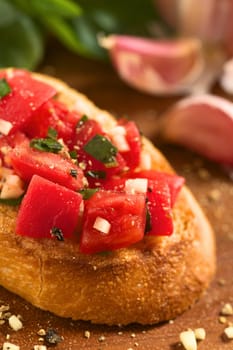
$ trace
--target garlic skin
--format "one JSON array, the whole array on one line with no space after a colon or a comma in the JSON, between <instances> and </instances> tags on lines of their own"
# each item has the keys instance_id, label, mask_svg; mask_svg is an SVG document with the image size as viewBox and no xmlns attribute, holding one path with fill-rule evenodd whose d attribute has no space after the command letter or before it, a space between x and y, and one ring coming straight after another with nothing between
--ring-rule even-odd
<instances>
[{"instance_id":1,"label":"garlic skin","mask_svg":"<svg viewBox=\"0 0 233 350\"><path fill-rule=\"evenodd\" d=\"M162 17L171 25L177 29L178 35L187 36L193 36L197 37L206 43L213 44L223 43L230 54L233 54L233 24L232 20L233 14L233 4L232 0L207 0L203 1L199 0L154 0L155 6L160 9Z\"/></svg>"},{"instance_id":2,"label":"garlic skin","mask_svg":"<svg viewBox=\"0 0 233 350\"><path fill-rule=\"evenodd\" d=\"M111 36L99 38L100 45L108 50L113 63L120 77L130 85L144 92L151 94L174 94L187 92L190 88L198 79L204 71L205 65L205 60L203 54L203 48L200 40L193 38L160 41L158 40L119 35L111 35Z\"/></svg>"},{"instance_id":3,"label":"garlic skin","mask_svg":"<svg viewBox=\"0 0 233 350\"><path fill-rule=\"evenodd\" d=\"M232 58L225 63L224 64L222 68L222 74L220 78L219 82L222 88L225 92L229 94L233 94L233 58Z\"/></svg>"},{"instance_id":4,"label":"garlic skin","mask_svg":"<svg viewBox=\"0 0 233 350\"><path fill-rule=\"evenodd\" d=\"M208 94L188 97L175 104L161 119L160 130L160 136L166 141L182 145L212 160L231 167L233 166L233 103L223 98Z\"/></svg>"}]
</instances>

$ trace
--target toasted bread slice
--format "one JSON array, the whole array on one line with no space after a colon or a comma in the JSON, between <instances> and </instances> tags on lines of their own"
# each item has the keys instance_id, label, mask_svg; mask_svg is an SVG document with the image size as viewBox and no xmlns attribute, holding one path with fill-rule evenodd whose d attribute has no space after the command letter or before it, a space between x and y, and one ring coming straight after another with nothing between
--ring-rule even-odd
<instances>
[{"instance_id":1,"label":"toasted bread slice","mask_svg":"<svg viewBox=\"0 0 233 350\"><path fill-rule=\"evenodd\" d=\"M9 290L19 295L36 306L60 316L84 320L89 320L94 323L115 324L125 325L131 323L151 324L172 319L195 303L209 285L215 271L215 245L213 232L203 212L189 190L184 186L180 193L173 211L174 221L174 233L168 237L145 236L142 241L127 248L114 251L108 255L84 255L79 252L78 245L68 241L62 242L46 239L38 240L15 235L15 225L18 208L0 205L0 284ZM58 92L58 99L66 103L71 108L75 108L100 122L107 129L116 123L114 118L108 113L99 109L83 95L75 91L56 79L34 73L34 77L55 86ZM152 156L154 169L170 172L174 172L165 158L148 140L143 138L143 146Z\"/></svg>"}]
</instances>

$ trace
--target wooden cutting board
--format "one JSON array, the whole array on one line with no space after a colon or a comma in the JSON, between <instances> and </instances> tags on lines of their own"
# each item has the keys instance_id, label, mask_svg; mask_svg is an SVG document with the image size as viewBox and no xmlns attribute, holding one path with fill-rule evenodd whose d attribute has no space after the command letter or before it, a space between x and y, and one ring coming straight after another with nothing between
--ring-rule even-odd
<instances>
[{"instance_id":1,"label":"wooden cutting board","mask_svg":"<svg viewBox=\"0 0 233 350\"><path fill-rule=\"evenodd\" d=\"M206 339L198 344L198 349L227 350L233 349L233 341L226 341L223 337L223 331L227 324L219 323L219 314L222 307L225 303L233 303L233 190L232 181L221 167L202 158L180 147L165 145L159 146L179 174L185 176L186 181L204 209L215 230L217 246L217 274L209 289L196 305L173 321L155 326L145 326L133 325L123 328L91 325L87 322L76 322L56 317L33 307L20 298L0 288L0 295L1 305L9 305L11 314L21 315L24 327L19 332L14 332L7 323L0 325L0 347L5 340L21 346L21 350L31 350L35 344L44 344L39 341L40 336L36 333L41 329L54 329L64 340L55 347L59 350L79 350L83 349L100 350L127 350L131 349L146 350L170 350L183 349L179 342L179 333L188 328L204 327L206 331ZM38 71L56 76L87 95L100 107L107 109L117 116L128 116L136 120L144 134L156 143L156 121L160 114L177 100L173 97L152 97L135 91L122 83L110 65L77 57L61 48L58 44L53 43L49 46L46 58ZM233 316L228 316L225 322L233 322ZM217 87L215 92L224 95Z\"/></svg>"}]
</instances>

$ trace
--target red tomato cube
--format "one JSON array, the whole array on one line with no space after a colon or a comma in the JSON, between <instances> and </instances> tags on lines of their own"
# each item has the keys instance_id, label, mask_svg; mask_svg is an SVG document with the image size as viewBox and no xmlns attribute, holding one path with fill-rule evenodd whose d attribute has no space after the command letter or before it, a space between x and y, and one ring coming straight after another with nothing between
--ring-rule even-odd
<instances>
[{"instance_id":1,"label":"red tomato cube","mask_svg":"<svg viewBox=\"0 0 233 350\"><path fill-rule=\"evenodd\" d=\"M101 135L106 136L102 129L99 123L94 120L86 120L81 127L77 128L76 138L75 143L77 150L78 163L81 163L84 169L84 172L87 177L90 187L99 187L105 180L109 178L115 174L121 173L125 167L126 163L120 153L118 152L116 156L116 165L110 167L102 162L98 160L88 153L86 152L84 148L87 143L97 135Z\"/></svg>"},{"instance_id":2,"label":"red tomato cube","mask_svg":"<svg viewBox=\"0 0 233 350\"><path fill-rule=\"evenodd\" d=\"M49 128L54 128L57 132L58 138L62 138L67 145L67 146L71 146L76 134L76 126L80 118L79 114L73 111L69 111L66 106L62 103L58 101L50 99L35 111L24 128L24 132L31 138L40 137L38 138L43 138L47 136Z\"/></svg>"},{"instance_id":3,"label":"red tomato cube","mask_svg":"<svg viewBox=\"0 0 233 350\"><path fill-rule=\"evenodd\" d=\"M11 134L18 130L22 131L22 128L32 115L41 105L47 101L56 94L56 90L52 86L45 83L39 80L33 78L30 73L23 70L16 69L14 70L9 70L0 74L0 78L6 78L7 81L12 91L7 95L0 99L0 118L12 124L12 127L10 131Z\"/></svg>"},{"instance_id":4,"label":"red tomato cube","mask_svg":"<svg viewBox=\"0 0 233 350\"><path fill-rule=\"evenodd\" d=\"M16 173L26 182L30 181L33 175L38 175L47 179L51 181L76 191L84 187L84 178L83 171L76 165L70 160L62 157L58 154L47 152L38 151L30 147L28 142L23 142L10 153L10 158L11 164Z\"/></svg>"},{"instance_id":5,"label":"red tomato cube","mask_svg":"<svg viewBox=\"0 0 233 350\"><path fill-rule=\"evenodd\" d=\"M82 200L82 196L78 193L40 177L41 176L34 175L31 181L21 204L18 215L16 225L16 233L20 235L36 238L49 238L54 237L60 240L68 238L70 239L74 237L75 230L77 226L80 207Z\"/></svg>"},{"instance_id":6,"label":"red tomato cube","mask_svg":"<svg viewBox=\"0 0 233 350\"><path fill-rule=\"evenodd\" d=\"M127 194L101 190L93 195L90 199L86 201L84 209L83 228L80 243L80 251L83 253L96 253L106 251L111 251L120 248L126 247L143 239L146 220L146 211L145 196L141 194Z\"/></svg>"}]
</instances>

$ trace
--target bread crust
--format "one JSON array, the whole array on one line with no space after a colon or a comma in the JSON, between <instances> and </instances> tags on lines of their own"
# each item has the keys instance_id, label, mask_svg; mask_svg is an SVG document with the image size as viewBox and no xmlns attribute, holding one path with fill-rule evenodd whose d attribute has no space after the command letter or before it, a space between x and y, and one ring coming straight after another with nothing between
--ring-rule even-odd
<instances>
[{"instance_id":1,"label":"bread crust","mask_svg":"<svg viewBox=\"0 0 233 350\"><path fill-rule=\"evenodd\" d=\"M35 240L28 237L22 237L15 234L15 222L18 209L0 204L0 284L9 290L19 295L39 308L49 311L63 317L70 317L74 319L88 320L94 323L101 323L110 325L117 324L125 325L131 323L152 324L167 320L172 319L192 305L207 288L215 272L215 247L214 234L208 221L198 204L189 190L184 186L180 193L173 211L174 225L174 234L168 237L158 237L146 236L142 241L127 248L117 250L107 255L85 255L80 253L78 245L68 241L60 242L53 240ZM56 79L34 73L35 78L45 81L57 88L59 100L63 101L72 108L76 107L82 112L100 121L107 129L116 123L114 119L109 113L99 109L83 95L75 91ZM154 169L170 172L174 172L165 158L148 140L143 138L143 146L152 156Z\"/></svg>"}]
</instances>

